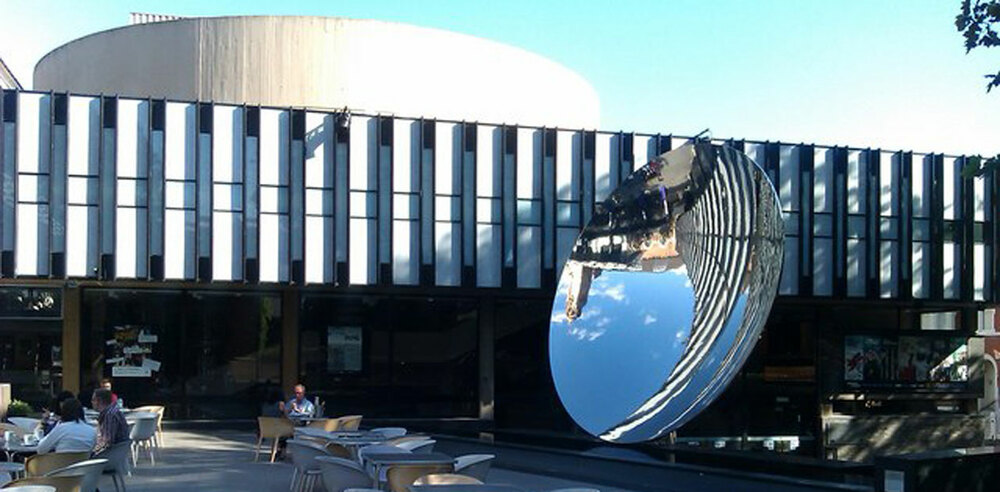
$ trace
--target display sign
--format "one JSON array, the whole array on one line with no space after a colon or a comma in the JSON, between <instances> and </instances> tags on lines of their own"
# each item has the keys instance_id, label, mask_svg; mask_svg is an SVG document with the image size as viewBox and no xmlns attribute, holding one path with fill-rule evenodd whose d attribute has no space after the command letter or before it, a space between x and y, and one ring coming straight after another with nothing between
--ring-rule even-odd
<instances>
[{"instance_id":1,"label":"display sign","mask_svg":"<svg viewBox=\"0 0 1000 492\"><path fill-rule=\"evenodd\" d=\"M111 337L106 342L106 353L105 366L111 368L111 377L152 377L152 372L160 370L160 362L152 358L155 346L158 341L158 336L152 333L151 327L140 325L121 325L112 327Z\"/></svg>"},{"instance_id":2,"label":"display sign","mask_svg":"<svg viewBox=\"0 0 1000 492\"><path fill-rule=\"evenodd\" d=\"M327 372L332 373L349 373L362 371L362 352L363 344L361 327L353 326L329 326L327 330Z\"/></svg>"},{"instance_id":3,"label":"display sign","mask_svg":"<svg viewBox=\"0 0 1000 492\"><path fill-rule=\"evenodd\" d=\"M0 319L37 318L62 318L62 289L45 288L11 287L0 288Z\"/></svg>"},{"instance_id":4,"label":"display sign","mask_svg":"<svg viewBox=\"0 0 1000 492\"><path fill-rule=\"evenodd\" d=\"M967 337L897 336L851 335L844 338L844 378L847 388L885 388L951 390L965 390L968 380L968 352Z\"/></svg>"}]
</instances>

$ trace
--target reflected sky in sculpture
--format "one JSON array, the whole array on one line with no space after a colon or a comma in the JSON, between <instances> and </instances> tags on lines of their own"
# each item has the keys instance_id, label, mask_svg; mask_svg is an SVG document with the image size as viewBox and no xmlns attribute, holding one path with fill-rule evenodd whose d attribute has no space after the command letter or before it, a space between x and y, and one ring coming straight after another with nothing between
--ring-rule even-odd
<instances>
[{"instance_id":1,"label":"reflected sky in sculpture","mask_svg":"<svg viewBox=\"0 0 1000 492\"><path fill-rule=\"evenodd\" d=\"M594 217L578 238L563 271L553 305L550 330L550 366L561 401L579 425L592 434L609 441L630 442L654 439L684 424L718 396L745 361L761 331L776 292L782 257L782 222L774 189L762 171L740 151L727 147L698 142L667 153L630 175L595 211Z\"/></svg>"}]
</instances>

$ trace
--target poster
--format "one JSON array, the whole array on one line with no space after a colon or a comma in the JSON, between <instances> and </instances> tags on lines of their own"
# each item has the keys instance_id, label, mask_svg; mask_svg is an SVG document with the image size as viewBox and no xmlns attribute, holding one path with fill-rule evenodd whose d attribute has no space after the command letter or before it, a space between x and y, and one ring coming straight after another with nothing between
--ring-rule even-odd
<instances>
[{"instance_id":1,"label":"poster","mask_svg":"<svg viewBox=\"0 0 1000 492\"><path fill-rule=\"evenodd\" d=\"M105 366L111 368L111 376L116 378L121 377L151 377L152 373L160 371L160 363L154 359L154 348L158 341L157 335L153 334L150 327L141 325L119 325L112 328L111 336L106 342L106 353Z\"/></svg>"},{"instance_id":2,"label":"poster","mask_svg":"<svg viewBox=\"0 0 1000 492\"><path fill-rule=\"evenodd\" d=\"M844 338L844 380L849 388L874 387L889 387L905 389L962 389L968 381L968 352L967 339L963 337L894 336L851 335Z\"/></svg>"},{"instance_id":3,"label":"poster","mask_svg":"<svg viewBox=\"0 0 1000 492\"><path fill-rule=\"evenodd\" d=\"M327 372L332 373L362 372L362 328L355 326L329 326L327 330Z\"/></svg>"}]
</instances>

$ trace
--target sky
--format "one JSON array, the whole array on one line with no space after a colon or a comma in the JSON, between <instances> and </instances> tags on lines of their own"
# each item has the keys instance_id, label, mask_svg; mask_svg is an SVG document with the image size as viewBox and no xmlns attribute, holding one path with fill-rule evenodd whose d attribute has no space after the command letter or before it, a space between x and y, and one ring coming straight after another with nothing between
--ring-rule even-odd
<instances>
[{"instance_id":1,"label":"sky","mask_svg":"<svg viewBox=\"0 0 1000 492\"><path fill-rule=\"evenodd\" d=\"M1000 90L986 94L984 74L1000 71L1000 48L976 50L967 55L954 23L960 0L895 0L865 1L771 0L743 1L731 0L502 1L388 0L295 1L160 1L0 0L0 55L24 85L30 87L34 62L57 46L90 33L127 24L129 11L194 16L229 15L319 15L394 21L461 32L509 44L543 55L579 73L594 86L601 100L601 129L687 135L710 129L714 137L810 143L953 154L1000 154Z\"/></svg>"}]
</instances>

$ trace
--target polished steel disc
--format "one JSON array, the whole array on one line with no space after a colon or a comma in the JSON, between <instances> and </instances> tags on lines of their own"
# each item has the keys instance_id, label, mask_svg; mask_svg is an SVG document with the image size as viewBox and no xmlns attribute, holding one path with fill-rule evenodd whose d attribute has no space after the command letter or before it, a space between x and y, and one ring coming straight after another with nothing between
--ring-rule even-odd
<instances>
[{"instance_id":1,"label":"polished steel disc","mask_svg":"<svg viewBox=\"0 0 1000 492\"><path fill-rule=\"evenodd\" d=\"M681 426L710 404L724 389L748 357L763 328L776 293L783 257L783 224L777 195L767 175L743 153L731 147L702 142L685 145L662 155L630 175L604 202L597 204L592 220L582 231L562 271L551 314L549 348L551 372L562 403L578 424L588 432L610 442L635 442L654 439Z\"/></svg>"}]
</instances>

